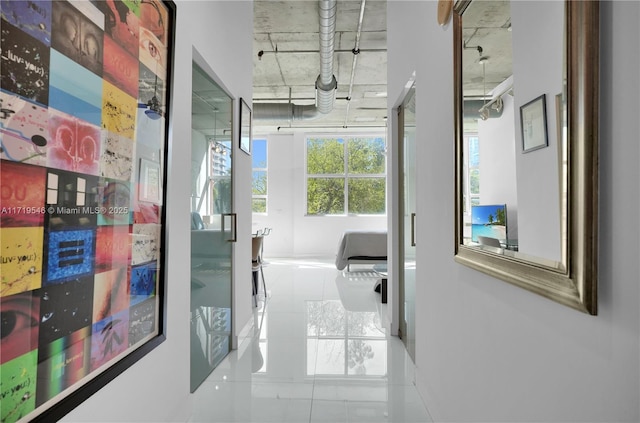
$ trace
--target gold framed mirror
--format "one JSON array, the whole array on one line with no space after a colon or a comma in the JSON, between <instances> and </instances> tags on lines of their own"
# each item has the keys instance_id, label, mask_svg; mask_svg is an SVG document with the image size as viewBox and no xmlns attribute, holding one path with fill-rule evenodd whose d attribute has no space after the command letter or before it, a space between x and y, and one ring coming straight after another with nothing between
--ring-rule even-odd
<instances>
[{"instance_id":1,"label":"gold framed mirror","mask_svg":"<svg viewBox=\"0 0 640 423\"><path fill-rule=\"evenodd\" d=\"M586 313L597 314L598 156L599 3L595 1L529 2L502 0L457 0L453 13L454 45L455 160L456 190L455 261Z\"/></svg>"}]
</instances>

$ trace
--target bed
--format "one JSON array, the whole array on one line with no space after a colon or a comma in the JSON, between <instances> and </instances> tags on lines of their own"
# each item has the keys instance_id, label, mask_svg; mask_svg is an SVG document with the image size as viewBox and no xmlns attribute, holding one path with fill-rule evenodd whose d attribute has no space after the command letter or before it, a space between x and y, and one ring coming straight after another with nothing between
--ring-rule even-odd
<instances>
[{"instance_id":1,"label":"bed","mask_svg":"<svg viewBox=\"0 0 640 423\"><path fill-rule=\"evenodd\" d=\"M338 246L338 250L335 263L338 270L342 270L346 268L350 271L350 264L375 264L387 262L387 230L350 230L343 233Z\"/></svg>"}]
</instances>

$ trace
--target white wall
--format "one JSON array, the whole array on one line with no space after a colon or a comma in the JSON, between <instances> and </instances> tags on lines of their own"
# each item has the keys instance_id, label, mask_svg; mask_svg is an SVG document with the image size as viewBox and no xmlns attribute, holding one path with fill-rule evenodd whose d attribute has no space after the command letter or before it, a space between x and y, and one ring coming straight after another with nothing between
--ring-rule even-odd
<instances>
[{"instance_id":1,"label":"white wall","mask_svg":"<svg viewBox=\"0 0 640 423\"><path fill-rule=\"evenodd\" d=\"M564 3L556 1L549 2L543 7L536 1L516 1L511 3L514 87L516 151L518 193L519 251L534 256L557 261L562 260L559 195L559 168L555 97L563 91L563 29ZM546 94L546 117L548 141L548 147L522 154L522 143L520 113L520 107L543 94Z\"/></svg>"},{"instance_id":2,"label":"white wall","mask_svg":"<svg viewBox=\"0 0 640 423\"><path fill-rule=\"evenodd\" d=\"M251 1L217 1L213 2L177 1L177 28L173 94L171 112L173 117L168 172L167 228L169 241L167 267L167 340L65 417L64 422L171 422L186 421L189 417L191 402L189 391L189 352L190 287L189 283L190 243L190 225L191 109L191 89L192 47L196 48L235 98L252 96L252 38L253 6ZM250 256L250 158L238 151L235 145L236 150L234 199L239 221L239 242L235 245L236 265L234 271L236 286L236 301L234 305L236 324L234 330L237 334L251 317Z\"/></svg>"},{"instance_id":3,"label":"white wall","mask_svg":"<svg viewBox=\"0 0 640 423\"><path fill-rule=\"evenodd\" d=\"M508 239L518 239L518 200L516 178L515 142L514 137L515 132L514 125L514 105L513 98L509 95L503 95L503 114L498 118L492 118L485 121L478 120L479 149L480 163L480 204L507 204L507 232Z\"/></svg>"},{"instance_id":4,"label":"white wall","mask_svg":"<svg viewBox=\"0 0 640 423\"><path fill-rule=\"evenodd\" d=\"M272 228L272 233L265 241L265 257L276 257L305 256L334 257L337 251L339 240L345 230L387 229L387 216L306 216L305 165L305 134L273 134L255 137L268 139L268 211L267 215L257 214L253 217L253 231L267 227Z\"/></svg>"},{"instance_id":5,"label":"white wall","mask_svg":"<svg viewBox=\"0 0 640 423\"><path fill-rule=\"evenodd\" d=\"M640 289L638 283L640 247L638 145L640 107L639 94L640 54L640 2L601 2L601 92L599 316L586 315L456 263L453 258L454 206L452 27L440 28L437 23L437 2L388 1L389 98L394 100L414 68L417 74L417 156L423 165L418 168L419 193L417 212L422 220L443 223L435 226L417 226L416 344L417 386L436 422L562 422L640 422Z\"/></svg>"},{"instance_id":6,"label":"white wall","mask_svg":"<svg viewBox=\"0 0 640 423\"><path fill-rule=\"evenodd\" d=\"M268 214L253 214L253 233L266 227L272 228L274 234L265 240L265 255L273 257L288 257L293 256L293 232L294 184L294 152L292 135L287 135L274 134L266 136L253 136L259 138L267 139L268 177Z\"/></svg>"}]
</instances>

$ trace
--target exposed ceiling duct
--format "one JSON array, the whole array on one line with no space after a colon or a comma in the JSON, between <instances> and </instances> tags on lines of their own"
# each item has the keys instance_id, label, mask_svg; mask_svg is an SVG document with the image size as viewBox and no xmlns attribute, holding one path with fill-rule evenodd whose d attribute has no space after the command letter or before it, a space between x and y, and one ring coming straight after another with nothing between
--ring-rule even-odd
<instances>
[{"instance_id":1,"label":"exposed ceiling duct","mask_svg":"<svg viewBox=\"0 0 640 423\"><path fill-rule=\"evenodd\" d=\"M334 61L337 0L319 0L319 37L320 71L315 83L316 95L315 105L298 105L291 103L253 103L253 120L283 120L290 121L315 119L331 112L334 105L337 86L337 81L334 75Z\"/></svg>"},{"instance_id":2,"label":"exposed ceiling duct","mask_svg":"<svg viewBox=\"0 0 640 423\"><path fill-rule=\"evenodd\" d=\"M294 121L314 119L321 116L316 105L298 105L291 103L259 103L253 103L253 120L279 120Z\"/></svg>"},{"instance_id":3,"label":"exposed ceiling duct","mask_svg":"<svg viewBox=\"0 0 640 423\"><path fill-rule=\"evenodd\" d=\"M337 81L333 73L334 63L335 37L337 13L337 0L319 0L319 37L320 59L320 73L316 82L316 104L320 113L325 114L330 112L333 107L337 85Z\"/></svg>"},{"instance_id":4,"label":"exposed ceiling duct","mask_svg":"<svg viewBox=\"0 0 640 423\"><path fill-rule=\"evenodd\" d=\"M512 75L496 86L490 93L491 99L487 101L483 99L470 99L464 101L464 109L463 111L465 118L478 119L486 120L490 118L502 117L503 107L503 96L508 94L513 96L513 77Z\"/></svg>"},{"instance_id":5,"label":"exposed ceiling duct","mask_svg":"<svg viewBox=\"0 0 640 423\"><path fill-rule=\"evenodd\" d=\"M485 120L489 118L497 118L501 117L503 111L502 107L484 107L488 105L485 100L477 99L471 100L465 100L463 103L463 115L465 119L471 119L475 120L480 119ZM486 110L486 117L483 117L481 110ZM492 101L492 105L497 102Z\"/></svg>"}]
</instances>

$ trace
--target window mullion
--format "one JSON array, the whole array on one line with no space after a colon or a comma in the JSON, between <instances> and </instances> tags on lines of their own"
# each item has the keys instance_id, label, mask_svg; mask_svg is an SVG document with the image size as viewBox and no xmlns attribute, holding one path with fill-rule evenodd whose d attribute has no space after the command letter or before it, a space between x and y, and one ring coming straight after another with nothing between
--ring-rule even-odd
<instances>
[{"instance_id":1,"label":"window mullion","mask_svg":"<svg viewBox=\"0 0 640 423\"><path fill-rule=\"evenodd\" d=\"M350 140L347 138L344 143L344 169L343 167L344 173L343 175L344 179L344 214L347 215L349 214L349 202L348 195L349 185L348 180L349 182L348 175L348 144Z\"/></svg>"},{"instance_id":2,"label":"window mullion","mask_svg":"<svg viewBox=\"0 0 640 423\"><path fill-rule=\"evenodd\" d=\"M386 166L381 166L380 157L380 138L360 137L328 137L307 138L305 163L307 208L307 212L312 215L337 214L348 215L353 212L359 214L379 214L385 212L384 204L386 177L387 179ZM336 145L338 142L342 149L343 161L341 170L337 161L339 150ZM351 165L353 157L357 160L354 164L356 173L351 173ZM342 194L343 198L339 198L339 186L343 188ZM332 174L320 173L327 170L337 172ZM315 164L310 168L310 156ZM366 173L374 169L377 173ZM312 168L315 173L309 173ZM309 186L314 186L311 192ZM321 155L326 151L325 157Z\"/></svg>"}]
</instances>

